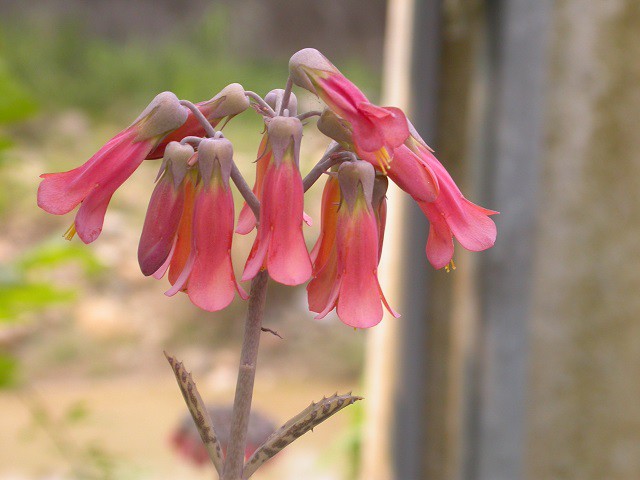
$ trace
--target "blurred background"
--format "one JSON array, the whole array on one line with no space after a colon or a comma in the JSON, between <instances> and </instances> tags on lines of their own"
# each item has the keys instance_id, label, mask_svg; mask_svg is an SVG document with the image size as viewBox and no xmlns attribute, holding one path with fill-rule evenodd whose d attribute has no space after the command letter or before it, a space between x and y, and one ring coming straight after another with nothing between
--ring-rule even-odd
<instances>
[{"instance_id":1,"label":"blurred background","mask_svg":"<svg viewBox=\"0 0 640 480\"><path fill-rule=\"evenodd\" d=\"M351 390L367 398L303 437L253 477L257 479L393 480L640 479L640 250L640 134L640 4L635 0L594 1L587 9L580 0L351 0L97 1L63 0L34 1L2 0L0 4L0 430L0 479L211 479L213 471L179 455L176 441L185 407L162 351L174 353L191 369L205 399L220 406L232 402L245 307L240 301L218 314L202 314L183 296L165 298L166 283L141 276L136 260L137 242L158 164L147 161L113 198L100 239L90 246L61 239L73 216L55 217L38 210L34 200L40 173L73 169L136 117L157 93L166 89L193 101L207 100L231 81L262 94L286 84L288 57L298 49L311 46L323 52L374 101L403 107L470 200L499 211L497 245L488 252L470 254L457 246L455 272L433 271L423 253L429 226L416 208L394 189L389 192L391 211L381 270L388 299L404 315L366 332L346 328L334 315L318 322L306 311L305 289L270 285L266 324L285 338L263 335L254 406L276 426L321 396ZM237 161L251 184L261 129L261 119L247 111L224 128L237 153ZM328 143L309 126L304 133L302 171L310 169ZM253 235L234 239L234 264L241 269ZM307 196L306 211L318 220L320 184ZM301 94L302 109L316 108L317 100ZM310 247L317 236L317 223L305 232Z\"/></svg>"}]
</instances>

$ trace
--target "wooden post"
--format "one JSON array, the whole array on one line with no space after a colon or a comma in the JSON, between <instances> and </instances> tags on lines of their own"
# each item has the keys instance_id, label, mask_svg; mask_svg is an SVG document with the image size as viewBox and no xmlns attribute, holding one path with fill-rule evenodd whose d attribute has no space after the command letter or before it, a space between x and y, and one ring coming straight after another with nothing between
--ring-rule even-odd
<instances>
[{"instance_id":1,"label":"wooden post","mask_svg":"<svg viewBox=\"0 0 640 480\"><path fill-rule=\"evenodd\" d=\"M537 214L538 183L543 145L543 121L547 39L550 22L550 1L499 0L487 2L487 103L482 164L485 175L482 202L502 212L496 219L499 234L496 246L481 255L478 282L481 313L475 376L477 382L470 396L470 409L465 479L484 480L514 480L524 478L525 443L528 335L532 303L532 271L535 255L534 231Z\"/></svg>"}]
</instances>

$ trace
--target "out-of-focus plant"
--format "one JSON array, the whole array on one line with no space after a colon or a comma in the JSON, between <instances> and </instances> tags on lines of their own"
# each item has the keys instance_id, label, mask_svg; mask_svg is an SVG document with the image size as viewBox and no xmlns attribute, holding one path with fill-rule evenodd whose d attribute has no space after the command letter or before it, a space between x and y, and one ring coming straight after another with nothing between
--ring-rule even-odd
<instances>
[{"instance_id":1,"label":"out-of-focus plant","mask_svg":"<svg viewBox=\"0 0 640 480\"><path fill-rule=\"evenodd\" d=\"M56 453L66 464L66 477L78 480L110 480L121 477L116 475L117 457L106 449L101 443L94 441L82 441L77 439L74 434L77 427L81 425L89 418L91 413L85 401L75 401L59 414L53 414L47 406L46 401L33 389L25 388L18 395L30 414L31 423L23 430L23 439L29 439L43 435L47 437Z\"/></svg>"},{"instance_id":2,"label":"out-of-focus plant","mask_svg":"<svg viewBox=\"0 0 640 480\"><path fill-rule=\"evenodd\" d=\"M20 84L10 72L1 51L0 52L0 162L2 159L2 151L8 148L12 143L9 137L3 133L3 129L10 124L18 122L27 118L35 112L36 108L35 102L27 89Z\"/></svg>"},{"instance_id":3,"label":"out-of-focus plant","mask_svg":"<svg viewBox=\"0 0 640 480\"><path fill-rule=\"evenodd\" d=\"M63 264L73 262L81 265L85 273L91 275L100 271L102 267L91 251L72 245L62 245L49 243L36 246L10 263L0 263L0 331L4 346L0 352L0 388L13 385L16 380L18 361L11 351L11 345L25 333L24 323L29 319L31 324L37 323L35 315L49 307L69 302L76 297L73 289L57 287L50 282L42 280L44 273L52 270Z\"/></svg>"},{"instance_id":4,"label":"out-of-focus plant","mask_svg":"<svg viewBox=\"0 0 640 480\"><path fill-rule=\"evenodd\" d=\"M137 252L142 274L162 280L166 273L171 286L165 295L187 294L193 304L208 312L222 311L236 298L249 299L228 443L223 444L190 374L174 356L166 355L211 461L223 480L246 480L268 460L335 413L362 398L351 394L329 396L308 406L272 434L246 459L246 444L261 332L277 333L263 326L268 279L289 286L307 284L309 309L319 320L335 309L340 321L353 328L372 328L383 319L383 306L395 317L399 317L387 303L378 280L378 265L382 251L387 214L386 195L389 178L417 202L431 225L425 253L433 267L453 271L454 236L466 250L481 251L494 246L497 230L491 216L498 213L469 202L399 107L377 107L319 51L307 47L293 55L289 62L289 75L285 88L271 90L264 98L236 83L230 84L210 99L194 104L169 92L159 93L129 126L120 132L84 164L67 172L41 174L37 205L49 213L63 216L79 207L65 237L70 240L76 235L86 244L96 241L102 232L105 215L112 196L144 161L161 160ZM256 180L251 189L235 162L233 143L220 131L230 120L247 110L254 110L265 125L256 161ZM305 121L317 117L317 129L331 140L324 155L303 179L299 159ZM307 250L302 225L312 221L304 211L304 193L322 177L326 178L322 201L320 235L311 253ZM234 272L231 253L234 233L247 235L256 228L256 235L240 281L251 281L250 295L243 289ZM296 85L314 94L326 104L325 110L298 112L298 102L292 86ZM235 225L232 182L246 202Z\"/></svg>"}]
</instances>

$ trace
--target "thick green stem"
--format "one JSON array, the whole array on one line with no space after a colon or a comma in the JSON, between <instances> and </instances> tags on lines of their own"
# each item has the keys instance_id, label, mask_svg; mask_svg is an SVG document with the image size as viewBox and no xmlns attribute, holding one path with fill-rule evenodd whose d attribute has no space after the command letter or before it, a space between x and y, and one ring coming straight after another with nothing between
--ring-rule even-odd
<instances>
[{"instance_id":1,"label":"thick green stem","mask_svg":"<svg viewBox=\"0 0 640 480\"><path fill-rule=\"evenodd\" d=\"M251 286L251 292L245 324L245 328L240 362L233 409L233 415L229 441L223 471L222 480L241 480L244 461L244 456L253 392L261 330L265 304L268 275L267 271L261 271L253 280Z\"/></svg>"}]
</instances>

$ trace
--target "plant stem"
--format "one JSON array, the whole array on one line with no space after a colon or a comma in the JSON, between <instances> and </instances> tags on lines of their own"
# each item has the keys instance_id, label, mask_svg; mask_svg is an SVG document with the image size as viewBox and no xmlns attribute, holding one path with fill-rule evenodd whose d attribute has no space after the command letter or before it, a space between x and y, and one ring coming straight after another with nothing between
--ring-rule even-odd
<instances>
[{"instance_id":1,"label":"plant stem","mask_svg":"<svg viewBox=\"0 0 640 480\"><path fill-rule=\"evenodd\" d=\"M234 402L229 444L227 449L223 473L221 480L241 480L244 461L244 456L253 392L257 360L267 288L268 272L265 270L258 273L252 282L247 314Z\"/></svg>"},{"instance_id":2,"label":"plant stem","mask_svg":"<svg viewBox=\"0 0 640 480\"><path fill-rule=\"evenodd\" d=\"M194 115L204 129L208 137L213 137L216 133L213 127L199 109L191 102L187 100L180 100L180 104L188 108Z\"/></svg>"},{"instance_id":3,"label":"plant stem","mask_svg":"<svg viewBox=\"0 0 640 480\"><path fill-rule=\"evenodd\" d=\"M260 217L260 202L253 192L250 186L246 182L235 162L232 163L231 178L241 194L253 212L257 223L259 223Z\"/></svg>"},{"instance_id":4,"label":"plant stem","mask_svg":"<svg viewBox=\"0 0 640 480\"><path fill-rule=\"evenodd\" d=\"M284 110L288 108L289 100L291 95L293 84L291 77L288 78L284 91L281 104L277 110L279 115L283 115Z\"/></svg>"},{"instance_id":5,"label":"plant stem","mask_svg":"<svg viewBox=\"0 0 640 480\"><path fill-rule=\"evenodd\" d=\"M335 156L342 147L335 142L332 142L323 156L313 168L305 177L303 180L303 188L305 193L314 184L325 171L337 163L344 160L343 158ZM345 152L345 157L349 153Z\"/></svg>"}]
</instances>

